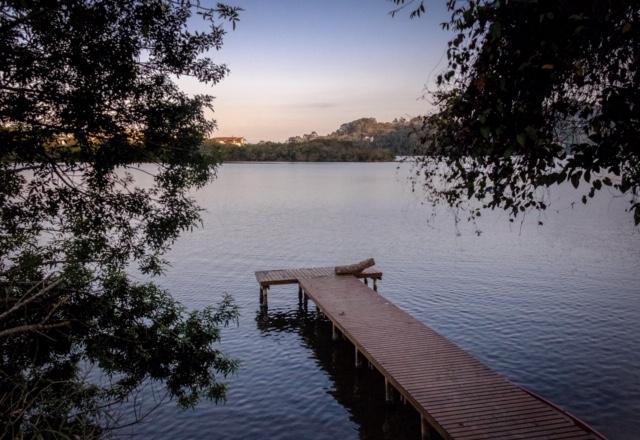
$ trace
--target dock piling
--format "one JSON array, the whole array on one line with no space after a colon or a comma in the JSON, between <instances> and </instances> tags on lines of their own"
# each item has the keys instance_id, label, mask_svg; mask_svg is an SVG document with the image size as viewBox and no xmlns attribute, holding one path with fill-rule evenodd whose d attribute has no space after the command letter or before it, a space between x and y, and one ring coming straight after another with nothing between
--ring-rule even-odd
<instances>
[{"instance_id":1,"label":"dock piling","mask_svg":"<svg viewBox=\"0 0 640 440\"><path fill-rule=\"evenodd\" d=\"M355 367L356 368L360 368L362 365L361 357L358 350L357 346L354 346Z\"/></svg>"},{"instance_id":2,"label":"dock piling","mask_svg":"<svg viewBox=\"0 0 640 440\"><path fill-rule=\"evenodd\" d=\"M388 403L392 403L393 401L393 387L386 377L385 378L385 383L384 381L385 387L385 402Z\"/></svg>"},{"instance_id":3,"label":"dock piling","mask_svg":"<svg viewBox=\"0 0 640 440\"><path fill-rule=\"evenodd\" d=\"M430 432L430 428L428 423L424 417L421 417L421 440L432 440L432 437Z\"/></svg>"}]
</instances>

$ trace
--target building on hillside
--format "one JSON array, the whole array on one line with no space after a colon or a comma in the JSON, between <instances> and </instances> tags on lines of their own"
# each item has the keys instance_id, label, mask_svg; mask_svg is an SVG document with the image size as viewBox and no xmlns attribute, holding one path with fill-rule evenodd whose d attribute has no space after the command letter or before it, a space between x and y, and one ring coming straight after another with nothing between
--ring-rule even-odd
<instances>
[{"instance_id":1,"label":"building on hillside","mask_svg":"<svg viewBox=\"0 0 640 440\"><path fill-rule=\"evenodd\" d=\"M228 145L243 146L246 144L246 139L243 137L214 137L210 140L218 144Z\"/></svg>"}]
</instances>

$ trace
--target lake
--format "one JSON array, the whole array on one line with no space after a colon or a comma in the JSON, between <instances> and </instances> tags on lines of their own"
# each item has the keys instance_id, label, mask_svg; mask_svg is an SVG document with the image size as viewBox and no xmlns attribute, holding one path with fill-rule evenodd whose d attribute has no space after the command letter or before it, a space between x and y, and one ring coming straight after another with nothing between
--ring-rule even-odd
<instances>
[{"instance_id":1,"label":"lake","mask_svg":"<svg viewBox=\"0 0 640 440\"><path fill-rule=\"evenodd\" d=\"M203 212L204 227L181 237L167 257L172 265L158 282L190 309L217 303L224 293L232 294L241 309L240 322L224 330L222 349L242 362L239 372L229 381L230 390L226 404L201 403L195 410L179 411L173 402L165 403L137 425L118 431L122 434L158 439L369 439L418 438L418 417L410 408L384 405L382 381L374 371L356 371L352 364L352 347L330 341L330 326L316 315L312 306L307 314L298 308L296 285L271 288L268 313L260 313L258 287L253 274L255 270L347 264L373 256L384 275L379 292L505 376L547 398L593 425L612 439L634 439L640 430L640 233L626 209L627 201L604 190L585 208L571 187L556 187L549 193L550 207L544 214L530 213L523 223L510 224L504 213L486 212L476 226L463 223L456 226L452 212L422 204L423 194L411 191L408 166L391 163L251 163L223 165L216 180L194 195L207 212ZM145 407L152 407L154 397L151 389L141 395Z\"/></svg>"}]
</instances>

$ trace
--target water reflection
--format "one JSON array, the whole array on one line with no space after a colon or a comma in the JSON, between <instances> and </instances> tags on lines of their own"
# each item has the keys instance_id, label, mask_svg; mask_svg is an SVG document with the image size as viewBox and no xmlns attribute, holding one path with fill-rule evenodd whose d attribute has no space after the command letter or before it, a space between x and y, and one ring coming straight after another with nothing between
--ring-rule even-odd
<instances>
[{"instance_id":1,"label":"water reflection","mask_svg":"<svg viewBox=\"0 0 640 440\"><path fill-rule=\"evenodd\" d=\"M333 387L327 392L348 411L351 419L359 428L360 439L420 439L420 420L418 414L411 405L400 402L397 396L393 403L385 403L384 378L376 369L368 367L366 360L361 368L356 368L354 361L354 347L348 340L332 341L331 322L310 305L307 311L302 303L297 308L289 310L269 310L263 306L256 314L256 324L259 331L264 335L277 332L296 333L300 335L303 345L313 354L313 359L331 381Z\"/></svg>"}]
</instances>

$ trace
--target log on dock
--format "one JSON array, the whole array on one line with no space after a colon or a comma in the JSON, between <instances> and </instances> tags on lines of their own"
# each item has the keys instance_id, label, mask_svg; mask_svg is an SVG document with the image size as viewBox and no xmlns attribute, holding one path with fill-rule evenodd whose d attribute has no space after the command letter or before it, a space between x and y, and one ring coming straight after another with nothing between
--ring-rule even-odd
<instances>
[{"instance_id":1,"label":"log on dock","mask_svg":"<svg viewBox=\"0 0 640 440\"><path fill-rule=\"evenodd\" d=\"M359 274L366 269L375 265L375 262L373 258L369 258L354 264L341 266L335 266L335 274L340 275L355 275Z\"/></svg>"}]
</instances>

